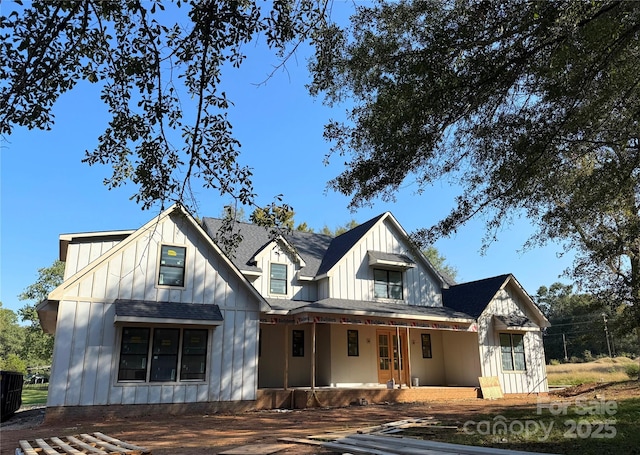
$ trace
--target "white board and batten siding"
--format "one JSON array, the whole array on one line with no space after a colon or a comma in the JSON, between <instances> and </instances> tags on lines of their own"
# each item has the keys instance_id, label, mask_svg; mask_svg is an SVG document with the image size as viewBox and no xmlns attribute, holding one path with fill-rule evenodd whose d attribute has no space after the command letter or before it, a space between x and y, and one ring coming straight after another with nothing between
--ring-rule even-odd
<instances>
[{"instance_id":1,"label":"white board and batten siding","mask_svg":"<svg viewBox=\"0 0 640 455\"><path fill-rule=\"evenodd\" d=\"M410 305L442 306L442 301L439 283L423 261L414 254L411 247L405 240L405 236L400 232L389 219L385 219L373 226L363 237L331 270L328 282L328 288L318 288L329 294L320 296L341 299L375 301L373 282L374 284L373 268L369 264L368 251L373 251L396 254L402 254L411 258L416 265L406 269L403 273L403 303Z\"/></svg>"},{"instance_id":2,"label":"white board and batten siding","mask_svg":"<svg viewBox=\"0 0 640 455\"><path fill-rule=\"evenodd\" d=\"M293 252L284 246L280 240L276 240L267 245L255 258L257 267L262 270L261 274L253 279L252 283L259 293L270 298L278 298L296 300L312 301L317 299L316 283L311 281L298 281L298 274L301 268L300 262ZM285 265L287 269L287 290L286 294L272 294L270 291L270 268L271 264L276 264Z\"/></svg>"},{"instance_id":3,"label":"white board and batten siding","mask_svg":"<svg viewBox=\"0 0 640 455\"><path fill-rule=\"evenodd\" d=\"M259 300L216 252L191 222L173 213L149 229L105 250L102 246L70 247L69 252L76 255L75 264L89 264L96 259L94 251L104 251L108 253L102 262L94 263L66 288L59 305L54 352L55 359L47 406L60 406L172 403L248 400L256 399L259 319ZM114 324L116 299L131 300L164 301L218 305L224 320L220 326L209 327L207 371L208 379L203 382L146 383L117 381L121 326ZM187 247L184 288L174 289L156 286L158 257L161 244Z\"/></svg>"},{"instance_id":4,"label":"white board and batten siding","mask_svg":"<svg viewBox=\"0 0 640 455\"><path fill-rule=\"evenodd\" d=\"M541 330L511 331L501 330L495 327L493 315L511 315L524 316L536 322L536 316L532 314L527 305L511 283L499 291L478 319L478 330L480 359L482 367L482 376L493 376L498 377L504 393L541 393L548 392L544 351ZM500 341L500 333L514 333L523 334L526 367L526 371L504 371L502 365Z\"/></svg>"}]
</instances>

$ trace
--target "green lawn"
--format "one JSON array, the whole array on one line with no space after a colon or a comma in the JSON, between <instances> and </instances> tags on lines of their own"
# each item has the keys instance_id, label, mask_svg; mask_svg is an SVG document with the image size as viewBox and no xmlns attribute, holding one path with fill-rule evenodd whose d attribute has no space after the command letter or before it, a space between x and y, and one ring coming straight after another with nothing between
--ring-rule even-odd
<instances>
[{"instance_id":1,"label":"green lawn","mask_svg":"<svg viewBox=\"0 0 640 455\"><path fill-rule=\"evenodd\" d=\"M529 408L518 408L506 409L496 415L478 415L468 422L449 422L459 427L457 431L445 432L436 435L432 433L422 437L443 442L496 448L576 455L600 455L608 453L637 453L640 446L640 432L637 427L640 420L640 397L614 402L600 402L600 400L584 400L571 403L566 409L566 414L557 408L553 412L548 408L537 409L535 405ZM402 433L407 436L421 438L421 428L412 428Z\"/></svg>"},{"instance_id":2,"label":"green lawn","mask_svg":"<svg viewBox=\"0 0 640 455\"><path fill-rule=\"evenodd\" d=\"M46 403L48 392L48 384L38 384L34 385L24 385L22 393L22 406L24 407L41 405L45 405Z\"/></svg>"}]
</instances>

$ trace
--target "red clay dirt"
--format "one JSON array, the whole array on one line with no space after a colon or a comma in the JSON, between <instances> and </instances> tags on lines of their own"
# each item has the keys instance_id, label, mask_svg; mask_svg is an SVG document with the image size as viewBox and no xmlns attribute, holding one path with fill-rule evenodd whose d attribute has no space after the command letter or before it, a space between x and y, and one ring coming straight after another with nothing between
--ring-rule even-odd
<instances>
[{"instance_id":1,"label":"red clay dirt","mask_svg":"<svg viewBox=\"0 0 640 455\"><path fill-rule=\"evenodd\" d=\"M191 415L174 416L168 415L153 415L135 419L117 418L95 421L43 423L43 409L20 411L1 426L0 454L14 455L19 440L99 432L150 449L153 455L191 455L214 454L239 446L258 443L269 444L276 443L280 437L304 438L322 433L362 428L405 419L431 417L447 423L460 425L480 414L497 414L505 408L536 406L537 396L492 400L473 399L394 404L375 404L342 408L319 408L289 411L277 410L248 412L239 414ZM589 384L565 390L558 394L550 395L549 400L574 399L581 396L592 397L597 394L604 395L609 399L640 398L640 384L636 380L621 383L607 384ZM331 451L315 446L297 444L279 453L287 455L296 454L331 453Z\"/></svg>"}]
</instances>

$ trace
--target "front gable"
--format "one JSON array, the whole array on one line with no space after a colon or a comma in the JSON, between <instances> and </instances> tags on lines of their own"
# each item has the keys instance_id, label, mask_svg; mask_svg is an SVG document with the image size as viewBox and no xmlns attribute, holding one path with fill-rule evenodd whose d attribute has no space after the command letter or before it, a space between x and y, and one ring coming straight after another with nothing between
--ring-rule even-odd
<instances>
[{"instance_id":1,"label":"front gable","mask_svg":"<svg viewBox=\"0 0 640 455\"><path fill-rule=\"evenodd\" d=\"M306 265L304 260L298 253L294 247L281 236L270 241L257 251L250 260L250 263L262 271L255 280L253 284L262 295L269 298L284 299L289 299L293 297L295 291L300 269Z\"/></svg>"},{"instance_id":2,"label":"front gable","mask_svg":"<svg viewBox=\"0 0 640 455\"><path fill-rule=\"evenodd\" d=\"M265 301L184 209L174 206L133 233L73 275L69 277L49 295L49 302L63 300L112 302L116 301L177 302L188 304L213 304L223 308L248 309L255 310L269 308Z\"/></svg>"},{"instance_id":3,"label":"front gable","mask_svg":"<svg viewBox=\"0 0 640 455\"><path fill-rule=\"evenodd\" d=\"M407 234L389 212L374 219L347 233L334 239L327 253L329 260L324 261L323 276L329 279L326 298L372 301L386 301L390 303L429 306L442 306L440 290L445 283L422 254L414 247ZM386 285L389 290L385 296L383 289Z\"/></svg>"}]
</instances>

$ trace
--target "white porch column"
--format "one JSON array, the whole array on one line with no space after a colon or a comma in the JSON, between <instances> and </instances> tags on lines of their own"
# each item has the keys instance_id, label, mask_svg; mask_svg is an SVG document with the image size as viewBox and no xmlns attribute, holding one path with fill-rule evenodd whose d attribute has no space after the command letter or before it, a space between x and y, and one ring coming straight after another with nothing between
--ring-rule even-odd
<instances>
[{"instance_id":1,"label":"white porch column","mask_svg":"<svg viewBox=\"0 0 640 455\"><path fill-rule=\"evenodd\" d=\"M284 365L283 382L283 386L284 390L288 390L288 366L289 348L288 350L289 344L289 335L288 337L289 329L289 325L285 323L284 330L284 350L283 348L284 354Z\"/></svg>"}]
</instances>

